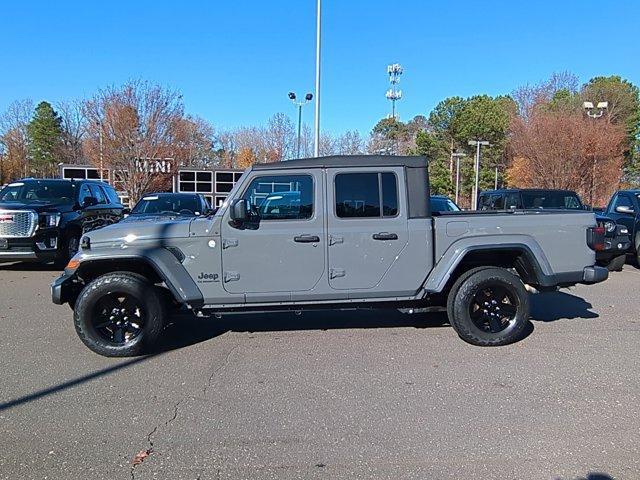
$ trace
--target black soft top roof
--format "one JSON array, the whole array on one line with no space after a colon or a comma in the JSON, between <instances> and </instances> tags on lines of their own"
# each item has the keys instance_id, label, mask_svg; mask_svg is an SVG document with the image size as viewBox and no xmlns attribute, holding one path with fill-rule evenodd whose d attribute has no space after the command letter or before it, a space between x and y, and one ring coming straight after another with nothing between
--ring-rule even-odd
<instances>
[{"instance_id":1,"label":"black soft top roof","mask_svg":"<svg viewBox=\"0 0 640 480\"><path fill-rule=\"evenodd\" d=\"M342 155L338 156L331 156L292 160L280 162L255 164L251 167L255 170L272 170L302 168L320 168L343 167L376 167L403 166L415 168L421 168L426 167L427 163L426 157L420 156L401 156L379 155Z\"/></svg>"}]
</instances>

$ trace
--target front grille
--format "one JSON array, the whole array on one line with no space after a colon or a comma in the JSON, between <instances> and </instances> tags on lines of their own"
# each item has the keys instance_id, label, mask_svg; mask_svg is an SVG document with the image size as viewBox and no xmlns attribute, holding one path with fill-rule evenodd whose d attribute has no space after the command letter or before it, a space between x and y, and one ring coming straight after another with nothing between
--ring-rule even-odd
<instances>
[{"instance_id":1,"label":"front grille","mask_svg":"<svg viewBox=\"0 0 640 480\"><path fill-rule=\"evenodd\" d=\"M23 238L33 236L37 227L38 221L38 217L37 212L21 210L0 210L0 237L5 238Z\"/></svg>"}]
</instances>

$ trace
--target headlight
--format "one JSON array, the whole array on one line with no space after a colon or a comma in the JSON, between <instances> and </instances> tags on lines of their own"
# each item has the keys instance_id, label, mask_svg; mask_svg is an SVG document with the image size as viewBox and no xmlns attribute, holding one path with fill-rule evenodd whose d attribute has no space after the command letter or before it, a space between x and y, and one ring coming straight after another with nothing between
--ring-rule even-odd
<instances>
[{"instance_id":1,"label":"headlight","mask_svg":"<svg viewBox=\"0 0 640 480\"><path fill-rule=\"evenodd\" d=\"M615 231L616 227L616 223L612 221L605 221L604 224L604 226L607 232L610 233Z\"/></svg>"},{"instance_id":2,"label":"headlight","mask_svg":"<svg viewBox=\"0 0 640 480\"><path fill-rule=\"evenodd\" d=\"M57 227L59 224L61 217L62 216L58 213L54 213L50 214L46 214L43 216L42 225L44 227Z\"/></svg>"}]
</instances>

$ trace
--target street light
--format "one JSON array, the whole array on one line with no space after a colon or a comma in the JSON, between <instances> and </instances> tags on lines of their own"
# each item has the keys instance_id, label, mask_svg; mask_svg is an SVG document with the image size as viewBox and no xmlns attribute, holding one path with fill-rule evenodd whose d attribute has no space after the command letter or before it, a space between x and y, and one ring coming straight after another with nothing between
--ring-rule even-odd
<instances>
[{"instance_id":1,"label":"street light","mask_svg":"<svg viewBox=\"0 0 640 480\"><path fill-rule=\"evenodd\" d=\"M460 173L460 160L461 158L467 156L465 155L467 154L463 153L454 152L451 156L456 159L456 173L455 196L455 203L458 204L459 202L459 195Z\"/></svg>"},{"instance_id":2,"label":"street light","mask_svg":"<svg viewBox=\"0 0 640 480\"><path fill-rule=\"evenodd\" d=\"M471 146L476 146L475 178L474 187L472 195L472 208L477 211L477 203L479 180L480 159L481 149L482 145L486 146L490 146L490 143L488 141L478 140L469 140L468 143Z\"/></svg>"},{"instance_id":3,"label":"street light","mask_svg":"<svg viewBox=\"0 0 640 480\"><path fill-rule=\"evenodd\" d=\"M594 112L594 107L593 103L589 101L585 101L583 105L586 115L590 118L595 120L603 116L608 107L608 102L606 101L597 103L597 112ZM593 208L594 193L596 164L596 156L594 152L592 162L592 168L590 186L590 200L589 200L591 208Z\"/></svg>"},{"instance_id":4,"label":"street light","mask_svg":"<svg viewBox=\"0 0 640 480\"><path fill-rule=\"evenodd\" d=\"M608 102L598 102L596 107L598 111L594 113L594 107L593 103L589 101L583 102L583 107L588 117L595 119L602 117L605 111L608 107Z\"/></svg>"},{"instance_id":5,"label":"street light","mask_svg":"<svg viewBox=\"0 0 640 480\"><path fill-rule=\"evenodd\" d=\"M292 92L289 92L288 95L289 98L298 109L298 119L297 142L297 158L300 158L301 135L302 113L302 107L308 103L313 99L313 96L310 92L305 95L304 101L297 101L296 93Z\"/></svg>"}]
</instances>

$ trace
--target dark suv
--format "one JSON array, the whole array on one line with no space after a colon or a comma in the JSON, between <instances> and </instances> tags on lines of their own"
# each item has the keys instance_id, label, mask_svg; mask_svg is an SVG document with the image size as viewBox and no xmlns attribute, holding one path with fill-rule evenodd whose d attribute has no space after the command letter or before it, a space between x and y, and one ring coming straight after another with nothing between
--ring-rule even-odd
<instances>
[{"instance_id":1,"label":"dark suv","mask_svg":"<svg viewBox=\"0 0 640 480\"><path fill-rule=\"evenodd\" d=\"M612 218L618 223L627 227L632 240L628 253L633 253L640 264L640 190L623 190L615 193L611 199L604 214Z\"/></svg>"},{"instance_id":2,"label":"dark suv","mask_svg":"<svg viewBox=\"0 0 640 480\"><path fill-rule=\"evenodd\" d=\"M114 189L106 183L84 180L25 179L6 185L0 192L0 262L25 261L55 262L62 267L78 250L80 239L83 233L116 222L122 217L123 207Z\"/></svg>"},{"instance_id":3,"label":"dark suv","mask_svg":"<svg viewBox=\"0 0 640 480\"><path fill-rule=\"evenodd\" d=\"M489 190L481 192L478 198L478 210L590 210L583 204L576 191L555 189L500 189L498 190ZM598 226L605 228L605 239L604 250L598 251L596 257L599 265L606 266L611 271L621 270L624 265L627 251L630 247L630 235L632 231L617 218L607 211L603 214L599 212L594 212Z\"/></svg>"}]
</instances>

